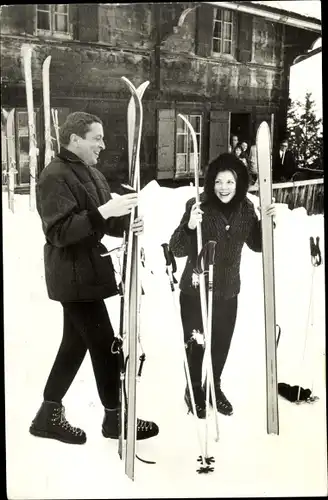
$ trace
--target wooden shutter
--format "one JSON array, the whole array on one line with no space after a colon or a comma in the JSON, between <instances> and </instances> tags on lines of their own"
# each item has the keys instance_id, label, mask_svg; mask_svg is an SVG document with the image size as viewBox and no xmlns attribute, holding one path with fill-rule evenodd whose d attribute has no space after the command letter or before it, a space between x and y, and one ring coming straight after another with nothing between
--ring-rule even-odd
<instances>
[{"instance_id":1,"label":"wooden shutter","mask_svg":"<svg viewBox=\"0 0 328 500\"><path fill-rule=\"evenodd\" d=\"M212 6L204 4L199 6L196 10L196 54L202 57L210 57L212 50L213 24L213 20L214 10Z\"/></svg>"},{"instance_id":2,"label":"wooden shutter","mask_svg":"<svg viewBox=\"0 0 328 500\"><path fill-rule=\"evenodd\" d=\"M36 15L37 17L36 10L36 4L28 4L24 6L25 8L25 15L24 19L25 23L25 32L28 34L35 35L36 29Z\"/></svg>"},{"instance_id":3,"label":"wooden shutter","mask_svg":"<svg viewBox=\"0 0 328 500\"><path fill-rule=\"evenodd\" d=\"M78 4L78 19L79 25L78 30L79 40L85 42L99 42L99 4Z\"/></svg>"},{"instance_id":4,"label":"wooden shutter","mask_svg":"<svg viewBox=\"0 0 328 500\"><path fill-rule=\"evenodd\" d=\"M158 110L158 126L157 171L157 179L169 179L173 178L175 161L174 153L175 149L175 110L166 109Z\"/></svg>"},{"instance_id":5,"label":"wooden shutter","mask_svg":"<svg viewBox=\"0 0 328 500\"><path fill-rule=\"evenodd\" d=\"M230 127L230 111L211 111L210 116L210 134L209 157L209 163L213 160L219 155L223 153L228 152L229 143Z\"/></svg>"},{"instance_id":6,"label":"wooden shutter","mask_svg":"<svg viewBox=\"0 0 328 500\"><path fill-rule=\"evenodd\" d=\"M247 14L239 13L238 23L239 27L238 32L238 60L244 63L252 61L252 45L253 23L253 17Z\"/></svg>"},{"instance_id":7,"label":"wooden shutter","mask_svg":"<svg viewBox=\"0 0 328 500\"><path fill-rule=\"evenodd\" d=\"M79 39L79 12L78 8L79 6L80 5L76 4L71 3L73 4L69 4L69 31L72 35L73 39Z\"/></svg>"}]
</instances>

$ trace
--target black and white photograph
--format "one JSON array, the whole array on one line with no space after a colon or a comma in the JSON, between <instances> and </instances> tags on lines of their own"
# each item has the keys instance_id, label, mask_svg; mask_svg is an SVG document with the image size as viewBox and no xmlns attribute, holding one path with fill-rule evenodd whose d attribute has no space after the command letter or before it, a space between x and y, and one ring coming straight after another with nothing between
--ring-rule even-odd
<instances>
[{"instance_id":1,"label":"black and white photograph","mask_svg":"<svg viewBox=\"0 0 328 500\"><path fill-rule=\"evenodd\" d=\"M321 0L264 1L231 1L223 2L89 3L4 5L0 7L3 306L6 497L10 500L64 500L69 499L326 497L328 489L326 383L325 262Z\"/></svg>"}]
</instances>

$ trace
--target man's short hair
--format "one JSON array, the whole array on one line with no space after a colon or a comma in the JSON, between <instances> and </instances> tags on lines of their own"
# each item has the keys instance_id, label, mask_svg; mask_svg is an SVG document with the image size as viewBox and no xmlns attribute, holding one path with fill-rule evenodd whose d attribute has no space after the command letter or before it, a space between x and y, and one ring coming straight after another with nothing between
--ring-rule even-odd
<instances>
[{"instance_id":1,"label":"man's short hair","mask_svg":"<svg viewBox=\"0 0 328 500\"><path fill-rule=\"evenodd\" d=\"M59 136L61 145L65 146L69 145L71 134L75 134L83 138L85 138L86 133L88 132L92 123L98 123L103 124L100 118L94 115L88 113L82 112L75 112L68 115L64 123L60 128Z\"/></svg>"}]
</instances>

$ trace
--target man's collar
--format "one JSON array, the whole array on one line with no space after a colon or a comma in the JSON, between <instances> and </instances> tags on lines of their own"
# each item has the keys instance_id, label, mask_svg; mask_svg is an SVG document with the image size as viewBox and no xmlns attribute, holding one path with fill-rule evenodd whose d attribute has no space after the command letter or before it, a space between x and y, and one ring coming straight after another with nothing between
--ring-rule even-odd
<instances>
[{"instance_id":1,"label":"man's collar","mask_svg":"<svg viewBox=\"0 0 328 500\"><path fill-rule=\"evenodd\" d=\"M84 164L82 160L75 154L64 147L62 146L58 155L61 159L68 161L72 163L80 163Z\"/></svg>"}]
</instances>

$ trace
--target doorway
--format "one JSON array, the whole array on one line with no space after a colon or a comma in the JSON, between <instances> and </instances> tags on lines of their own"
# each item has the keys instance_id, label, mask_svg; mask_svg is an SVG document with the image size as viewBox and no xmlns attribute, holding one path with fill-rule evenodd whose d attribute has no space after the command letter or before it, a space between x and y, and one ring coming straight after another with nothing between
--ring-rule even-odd
<instances>
[{"instance_id":1,"label":"doorway","mask_svg":"<svg viewBox=\"0 0 328 500\"><path fill-rule=\"evenodd\" d=\"M250 147L252 138L251 135L251 113L231 113L230 137L233 135L238 135L239 142L246 141Z\"/></svg>"}]
</instances>

